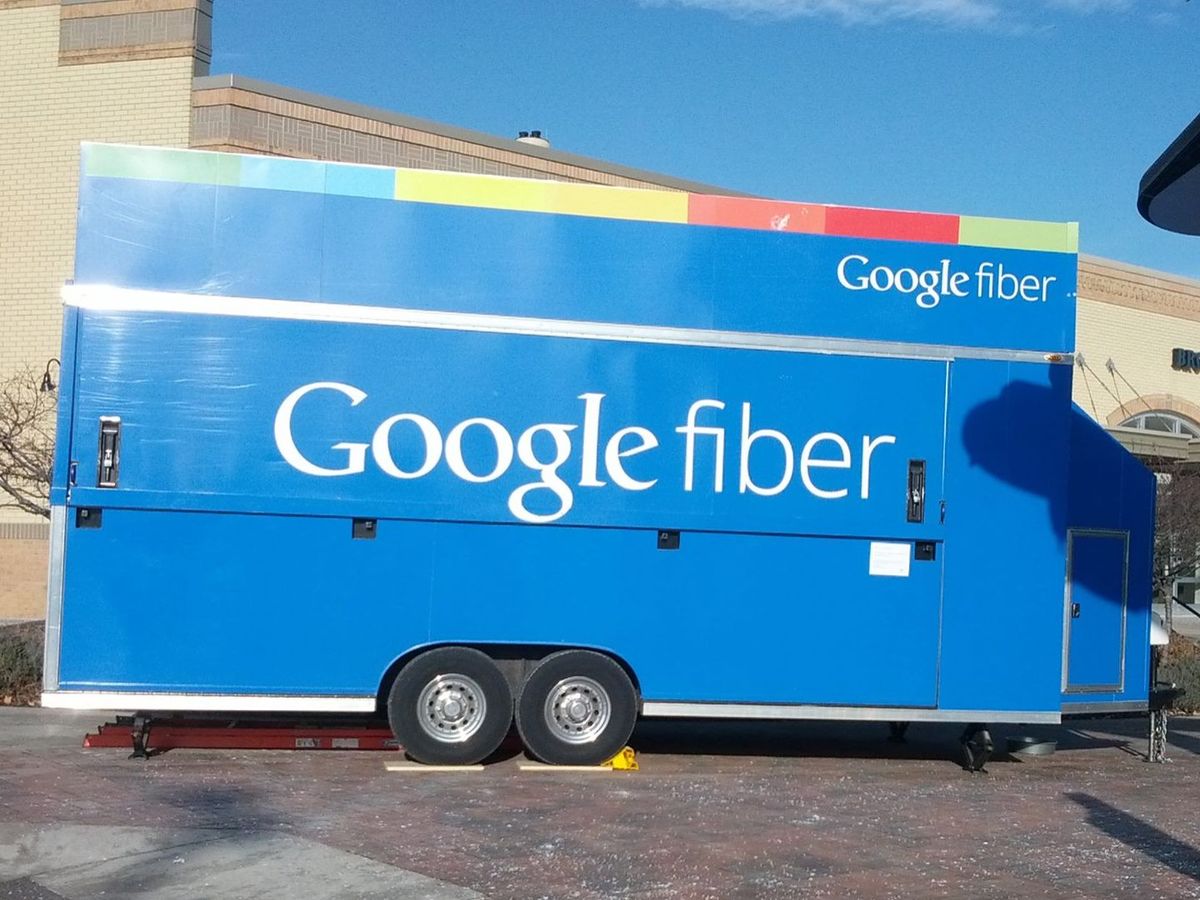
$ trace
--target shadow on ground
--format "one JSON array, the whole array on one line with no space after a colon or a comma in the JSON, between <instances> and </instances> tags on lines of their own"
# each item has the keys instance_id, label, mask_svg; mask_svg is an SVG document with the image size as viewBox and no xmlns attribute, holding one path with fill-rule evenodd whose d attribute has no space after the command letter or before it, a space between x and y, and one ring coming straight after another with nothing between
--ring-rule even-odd
<instances>
[{"instance_id":1,"label":"shadow on ground","mask_svg":"<svg viewBox=\"0 0 1200 900\"><path fill-rule=\"evenodd\" d=\"M959 761L962 724L912 723L901 742L890 740L888 723L702 721L698 720L647 720L638 724L630 743L640 751L660 754L781 757L804 758L812 757ZM1138 757L1144 756L1147 725L1145 718L1090 721L1086 730L1073 724L1029 726L1001 725L990 728L996 747L993 763L1016 761L1004 752L1007 737L1026 736L1057 742L1061 750L1098 750L1116 748ZM1199 736L1181 735L1200 749L1200 722L1190 723ZM1176 729L1171 736L1172 746L1180 730Z\"/></svg>"},{"instance_id":2,"label":"shadow on ground","mask_svg":"<svg viewBox=\"0 0 1200 900\"><path fill-rule=\"evenodd\" d=\"M1123 844L1196 881L1200 881L1200 853L1193 846L1181 841L1164 831L1090 794L1078 792L1068 792L1065 797L1085 809L1087 823Z\"/></svg>"}]
</instances>

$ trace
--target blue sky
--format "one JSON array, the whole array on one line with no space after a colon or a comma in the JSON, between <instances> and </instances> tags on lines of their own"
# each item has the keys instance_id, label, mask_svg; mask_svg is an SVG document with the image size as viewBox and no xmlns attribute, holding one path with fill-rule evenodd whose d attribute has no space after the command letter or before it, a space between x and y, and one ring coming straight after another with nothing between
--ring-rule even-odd
<instances>
[{"instance_id":1,"label":"blue sky","mask_svg":"<svg viewBox=\"0 0 1200 900\"><path fill-rule=\"evenodd\" d=\"M240 0L215 4L213 73L241 74L503 136L540 127L560 149L766 196L795 200L997 216L1081 221L1081 251L1200 278L1200 240L1161 233L1138 217L1135 202L1140 175L1200 110L1200 1L1172 0L555 0L293 0Z\"/></svg>"}]
</instances>

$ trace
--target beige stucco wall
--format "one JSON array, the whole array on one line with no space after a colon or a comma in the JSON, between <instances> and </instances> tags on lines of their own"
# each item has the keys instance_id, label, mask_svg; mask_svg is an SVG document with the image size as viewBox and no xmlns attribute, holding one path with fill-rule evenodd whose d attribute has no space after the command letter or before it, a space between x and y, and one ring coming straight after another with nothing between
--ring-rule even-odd
<instances>
[{"instance_id":1,"label":"beige stucco wall","mask_svg":"<svg viewBox=\"0 0 1200 900\"><path fill-rule=\"evenodd\" d=\"M1200 322L1186 321L1170 316L1125 308L1081 298L1077 314L1078 352L1086 366L1075 366L1074 401L1104 425L1116 425L1131 417L1152 409L1168 409L1200 422L1200 373L1171 369L1172 348L1200 349ZM1116 372L1110 372L1106 365L1111 359Z\"/></svg>"},{"instance_id":2,"label":"beige stucco wall","mask_svg":"<svg viewBox=\"0 0 1200 900\"><path fill-rule=\"evenodd\" d=\"M47 572L49 541L44 537L0 538L0 620L38 618L43 617L47 585ZM36 526L24 530L30 533L36 533L45 529Z\"/></svg>"},{"instance_id":3,"label":"beige stucco wall","mask_svg":"<svg viewBox=\"0 0 1200 900\"><path fill-rule=\"evenodd\" d=\"M1077 310L1077 357L1073 392L1075 402L1104 425L1113 426L1148 410L1169 410L1200 423L1200 374L1172 369L1172 350L1177 347L1200 350L1200 283L1105 260L1083 260Z\"/></svg>"}]
</instances>

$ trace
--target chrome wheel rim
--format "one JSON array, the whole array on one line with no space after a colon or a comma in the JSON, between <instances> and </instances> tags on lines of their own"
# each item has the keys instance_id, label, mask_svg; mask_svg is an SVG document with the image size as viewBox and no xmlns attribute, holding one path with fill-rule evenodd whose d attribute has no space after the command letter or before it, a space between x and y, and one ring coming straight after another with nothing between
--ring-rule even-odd
<instances>
[{"instance_id":1,"label":"chrome wheel rim","mask_svg":"<svg viewBox=\"0 0 1200 900\"><path fill-rule=\"evenodd\" d=\"M583 744L595 741L606 729L612 716L612 703L606 689L593 679L582 677L572 677L560 681L549 691L544 707L544 718L547 726L555 737L569 744Z\"/></svg>"},{"instance_id":2,"label":"chrome wheel rim","mask_svg":"<svg viewBox=\"0 0 1200 900\"><path fill-rule=\"evenodd\" d=\"M441 743L462 743L478 732L486 717L487 708L485 696L478 682L468 676L456 673L437 676L423 688L417 702L418 721L425 734Z\"/></svg>"}]
</instances>

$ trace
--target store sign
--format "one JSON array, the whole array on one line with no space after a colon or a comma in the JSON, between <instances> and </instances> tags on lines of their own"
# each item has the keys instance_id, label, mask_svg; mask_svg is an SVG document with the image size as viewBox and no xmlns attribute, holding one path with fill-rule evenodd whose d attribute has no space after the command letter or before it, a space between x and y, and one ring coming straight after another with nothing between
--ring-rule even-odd
<instances>
[{"instance_id":1,"label":"store sign","mask_svg":"<svg viewBox=\"0 0 1200 900\"><path fill-rule=\"evenodd\" d=\"M1172 368L1178 370L1184 370L1196 372L1200 372L1200 351L1178 348L1172 349Z\"/></svg>"}]
</instances>

